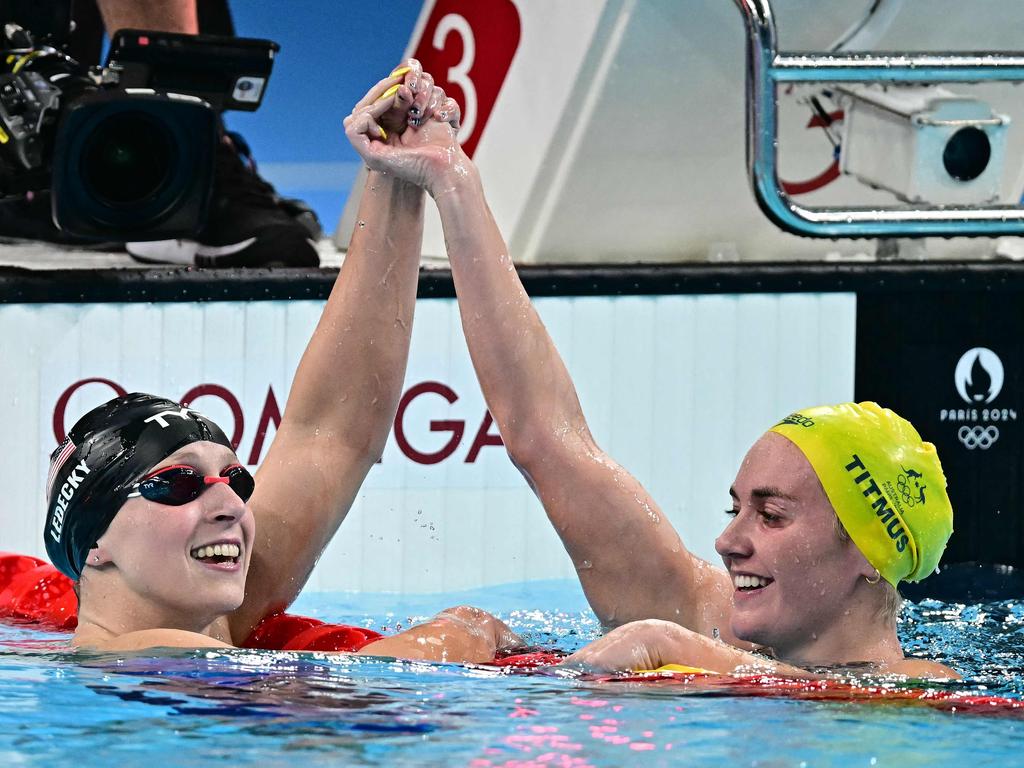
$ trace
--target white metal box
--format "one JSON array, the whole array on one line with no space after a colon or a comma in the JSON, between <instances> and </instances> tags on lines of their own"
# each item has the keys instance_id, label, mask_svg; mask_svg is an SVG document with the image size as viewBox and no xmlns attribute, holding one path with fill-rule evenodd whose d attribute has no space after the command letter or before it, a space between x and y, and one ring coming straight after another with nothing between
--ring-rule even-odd
<instances>
[{"instance_id":1,"label":"white metal box","mask_svg":"<svg viewBox=\"0 0 1024 768\"><path fill-rule=\"evenodd\" d=\"M840 162L842 171L854 176L867 185L888 190L906 202L940 204L971 204L996 202L1000 197L1008 117L994 113L988 104L978 99L957 95L939 86L890 87L843 86L838 92L845 111Z\"/></svg>"}]
</instances>

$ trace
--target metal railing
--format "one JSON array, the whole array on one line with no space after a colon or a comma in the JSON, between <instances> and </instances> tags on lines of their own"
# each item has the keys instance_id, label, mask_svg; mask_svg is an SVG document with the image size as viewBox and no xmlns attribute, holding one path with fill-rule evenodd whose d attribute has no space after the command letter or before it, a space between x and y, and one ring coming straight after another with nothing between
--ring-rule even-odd
<instances>
[{"instance_id":1,"label":"metal railing","mask_svg":"<svg viewBox=\"0 0 1024 768\"><path fill-rule=\"evenodd\" d=\"M910 83L1024 81L1024 54L977 53L877 54L840 52L804 53L779 53L775 24L769 0L734 0L744 17L747 31L747 163L749 176L760 208L776 225L794 234L828 238L1024 235L1024 207L1003 205L977 206L927 206L890 208L868 207L809 207L796 204L781 188L777 168L778 112L776 86L781 83Z\"/></svg>"}]
</instances>

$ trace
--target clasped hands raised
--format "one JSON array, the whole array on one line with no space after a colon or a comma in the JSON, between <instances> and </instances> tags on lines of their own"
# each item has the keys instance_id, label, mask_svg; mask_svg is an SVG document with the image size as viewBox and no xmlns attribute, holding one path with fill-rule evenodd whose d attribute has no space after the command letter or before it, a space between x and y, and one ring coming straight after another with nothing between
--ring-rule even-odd
<instances>
[{"instance_id":1,"label":"clasped hands raised","mask_svg":"<svg viewBox=\"0 0 1024 768\"><path fill-rule=\"evenodd\" d=\"M423 71L418 60L410 59L372 87L344 120L346 136L370 170L385 173L422 188L435 197L459 179L471 174L472 164L459 145L457 138L461 115L459 105L434 83L433 76Z\"/></svg>"}]
</instances>

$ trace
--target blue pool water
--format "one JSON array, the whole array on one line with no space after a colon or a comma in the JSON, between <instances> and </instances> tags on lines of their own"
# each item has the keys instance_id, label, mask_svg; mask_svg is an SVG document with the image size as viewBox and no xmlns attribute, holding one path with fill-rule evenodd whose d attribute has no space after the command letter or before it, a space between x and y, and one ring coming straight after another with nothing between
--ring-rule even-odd
<instances>
[{"instance_id":1,"label":"blue pool water","mask_svg":"<svg viewBox=\"0 0 1024 768\"><path fill-rule=\"evenodd\" d=\"M324 655L242 651L187 653L172 657L78 656L56 649L63 636L0 625L0 765L149 766L231 764L270 766L343 765L446 765L484 767L677 765L858 766L1019 765L1024 720L948 713L918 707L709 696L629 683L596 683L556 674L511 674L491 669ZM379 595L315 594L302 596L293 611L326 619L394 630L452 604L472 603L495 611L532 643L574 649L598 634L598 627L575 582L542 582L449 595L399 598ZM940 659L966 673L962 689L1019 698L1024 694L1024 603L1002 602L966 606L929 601L906 608L900 630L907 650Z\"/></svg>"}]
</instances>

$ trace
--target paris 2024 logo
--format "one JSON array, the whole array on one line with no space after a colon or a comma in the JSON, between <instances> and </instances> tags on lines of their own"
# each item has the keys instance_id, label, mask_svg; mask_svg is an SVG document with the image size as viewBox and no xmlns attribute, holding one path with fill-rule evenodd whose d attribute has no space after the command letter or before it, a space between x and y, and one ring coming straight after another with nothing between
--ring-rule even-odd
<instances>
[{"instance_id":1,"label":"paris 2024 logo","mask_svg":"<svg viewBox=\"0 0 1024 768\"><path fill-rule=\"evenodd\" d=\"M1005 378L1005 371L1001 358L992 350L985 347L973 347L962 354L955 367L954 374L955 389L964 404L953 408L940 410L940 421L958 425L956 436L968 451L988 450L998 441L1001 434L999 424L1017 420L1016 408L1000 407L994 404L1002 391Z\"/></svg>"}]
</instances>

